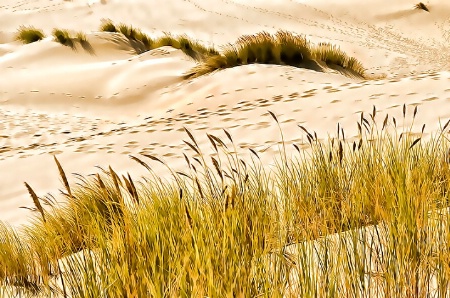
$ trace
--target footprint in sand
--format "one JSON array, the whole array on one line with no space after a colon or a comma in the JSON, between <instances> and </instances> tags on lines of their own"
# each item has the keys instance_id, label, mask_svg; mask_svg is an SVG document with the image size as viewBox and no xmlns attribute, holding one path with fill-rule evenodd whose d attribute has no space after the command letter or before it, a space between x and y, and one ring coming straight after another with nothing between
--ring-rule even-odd
<instances>
[{"instance_id":1,"label":"footprint in sand","mask_svg":"<svg viewBox=\"0 0 450 298\"><path fill-rule=\"evenodd\" d=\"M434 101L440 99L437 97L432 97L428 98L421 100L427 102L430 101Z\"/></svg>"}]
</instances>

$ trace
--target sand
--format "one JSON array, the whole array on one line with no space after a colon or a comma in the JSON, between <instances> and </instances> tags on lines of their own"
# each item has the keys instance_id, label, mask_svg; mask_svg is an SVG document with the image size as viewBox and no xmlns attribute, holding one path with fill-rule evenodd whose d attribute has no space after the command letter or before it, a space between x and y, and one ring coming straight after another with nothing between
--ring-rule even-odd
<instances>
[{"instance_id":1,"label":"sand","mask_svg":"<svg viewBox=\"0 0 450 298\"><path fill-rule=\"evenodd\" d=\"M415 3L405 0L336 1L332 4L327 0L230 1L190 0L118 0L114 1L58 0L1 0L0 11L0 219L17 227L30 221L30 211L18 207L33 207L23 182L28 182L41 197L49 192L56 194L61 185L53 155L58 157L73 184L75 179L70 173L91 174L110 165L119 173L131 172L135 178L145 174L145 169L130 159L130 155L145 153L161 157L175 169L185 168L183 153L193 154L183 141L188 139L183 127L190 129L207 155L212 152L206 133L225 138L224 129L229 131L243 156L250 156L249 148L255 149L269 166L279 149L281 138L278 127L267 111L277 114L287 145L305 146L307 141L298 124L318 133L319 140L335 136L337 124L344 128L347 139L351 142L357 135L356 122L362 112L369 114L376 107L378 121L382 122L387 113L409 127L416 105L419 111L412 130L418 132L426 123L425 135L430 135L450 118L449 50L450 40L450 5L429 0L430 12L412 9ZM229 69L191 80L184 80L182 75L197 63L178 50L166 46L139 55L121 35L97 32L102 18L134 25L155 38L167 32L188 35L208 45L220 46L234 41L243 34L253 34L264 30L273 33L281 29L303 34L313 42L332 42L363 62L368 74L378 79L364 80L348 77L334 71L321 72L279 65L249 65ZM20 25L31 25L43 29L48 36L54 27L85 32L92 48L87 50L78 46L74 49L60 45L48 37L41 41L26 45L14 40L14 34ZM402 105L407 107L408 116L402 121ZM155 164L155 171L165 172Z\"/></svg>"}]
</instances>

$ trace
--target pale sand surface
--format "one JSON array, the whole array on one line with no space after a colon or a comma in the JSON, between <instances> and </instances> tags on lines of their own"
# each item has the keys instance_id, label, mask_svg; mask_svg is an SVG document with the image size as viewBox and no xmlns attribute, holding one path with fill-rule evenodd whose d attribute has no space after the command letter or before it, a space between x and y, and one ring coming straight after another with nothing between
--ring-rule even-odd
<instances>
[{"instance_id":1,"label":"pale sand surface","mask_svg":"<svg viewBox=\"0 0 450 298\"><path fill-rule=\"evenodd\" d=\"M299 123L317 133L321 140L336 135L337 122L343 127L350 142L357 134L356 122L362 112L369 114L375 105L380 123L387 113L402 123L402 105L406 104L409 116L404 124L409 125L414 107L418 105L419 111L414 128L417 132L426 123L426 135L434 132L450 118L450 38L450 6L438 1L429 1L430 13L413 9L414 1L401 0L339 1L318 0L236 1L186 0L119 1L1 0L0 7L0 219L17 226L28 221L29 211L18 207L33 205L22 182L27 181L40 196L49 192L56 193L61 186L53 155L57 156L67 173L91 174L99 171L95 166L111 166L120 173L131 172L135 178L145 173L144 168L130 159L129 154L149 153L161 157L177 170L185 167L182 152L192 153L182 141L188 139L183 127L190 129L208 155L211 151L206 132L224 138L223 128L228 130L245 156L250 156L247 148L255 149L267 163L271 162L281 140L278 128L267 111L271 111L278 116L287 144L305 145L307 139L298 127ZM362 61L368 73L382 79L363 81L334 72L322 72L277 65L251 65L233 68L192 80L183 80L182 75L196 64L180 51L166 47L138 55L121 35L97 32L102 18L134 25L153 37L160 36L164 31L191 36L206 44L218 46L234 41L243 34L252 34L265 30L273 33L281 29L303 34L313 42L332 42ZM24 45L12 40L19 25L32 25L43 30L49 35L54 27L86 32L93 54L77 46L76 51L52 41L52 36L34 44Z\"/></svg>"}]
</instances>

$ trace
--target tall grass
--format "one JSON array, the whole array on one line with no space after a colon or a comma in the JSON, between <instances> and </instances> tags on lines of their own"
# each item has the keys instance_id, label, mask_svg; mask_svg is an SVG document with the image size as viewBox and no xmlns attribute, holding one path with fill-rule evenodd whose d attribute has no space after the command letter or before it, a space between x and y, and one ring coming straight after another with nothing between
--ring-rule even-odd
<instances>
[{"instance_id":1,"label":"tall grass","mask_svg":"<svg viewBox=\"0 0 450 298\"><path fill-rule=\"evenodd\" d=\"M16 35L16 40L23 42L25 44L36 42L43 39L45 35L42 30L34 28L35 27L29 26L20 26Z\"/></svg>"},{"instance_id":2,"label":"tall grass","mask_svg":"<svg viewBox=\"0 0 450 298\"><path fill-rule=\"evenodd\" d=\"M69 31L65 29L59 29L55 28L52 32L53 37L54 35L54 40L59 43L65 46L67 46L73 49L75 48L74 40L70 35Z\"/></svg>"},{"instance_id":3,"label":"tall grass","mask_svg":"<svg viewBox=\"0 0 450 298\"><path fill-rule=\"evenodd\" d=\"M119 33L126 37L139 54L160 47L169 46L179 49L199 63L185 74L185 78L195 78L221 69L254 63L267 64L277 64L316 69L320 69L321 62L327 67L333 68L337 66L341 70L347 73L361 77L365 77L365 70L362 64L355 57L350 57L338 47L327 43L312 46L305 38L286 31L279 31L273 35L266 32L262 32L252 35L241 36L235 43L224 46L221 52L213 47L207 47L185 35L173 36L168 32L156 39L153 39L139 29L123 23L116 25L110 20L106 18L102 23L99 29L104 32ZM75 41L79 41L81 46L90 53L94 52L83 33L78 33L74 39L67 30L54 29L52 33L56 41L75 50ZM43 33L31 27L21 27L17 35L17 39L27 43L36 41L43 38Z\"/></svg>"},{"instance_id":4,"label":"tall grass","mask_svg":"<svg viewBox=\"0 0 450 298\"><path fill-rule=\"evenodd\" d=\"M361 63L355 57L350 57L338 47L327 43L313 46L303 36L295 35L290 32L281 30L272 35L267 32L262 32L252 35L241 36L235 43L224 46L221 52L212 47L207 47L185 35L175 36L167 33L154 40L140 30L122 23L116 26L111 20L103 20L100 31L120 33L132 42L137 42L143 44L146 51L166 46L170 46L181 50L187 55L200 63L186 73L185 78L193 78L213 72L220 69L255 63L266 64L277 64L311 68L321 68L316 62L322 62L328 67L337 67L354 75L364 77L365 70Z\"/></svg>"},{"instance_id":5,"label":"tall grass","mask_svg":"<svg viewBox=\"0 0 450 298\"><path fill-rule=\"evenodd\" d=\"M112 33L119 32L117 28L114 24L110 19L102 19L102 22L100 27L100 31L105 32L110 32Z\"/></svg>"},{"instance_id":6,"label":"tall grass","mask_svg":"<svg viewBox=\"0 0 450 298\"><path fill-rule=\"evenodd\" d=\"M136 181L129 175L119 176L111 167L91 179L79 176L77 186L71 186L61 165L56 161L65 189L62 193L65 202L57 204L53 197L39 197L29 188L38 211L30 226L19 231L0 224L0 289L12 292L40 293L49 296L54 292L64 297L192 297L417 297L447 297L450 293L450 253L448 242L450 238L449 207L450 176L449 143L445 135L448 122L438 134L426 141L406 130L399 134L394 130L397 121L386 116L381 129L375 123L376 109L368 118L361 114L359 139L350 143L339 128L337 137L321 143L315 134L302 126L298 131L308 139L309 149L301 151L296 144L291 152L285 144L272 169L263 166L258 152L252 150L246 158L238 153L231 135L225 131L224 137L207 135L215 154L205 155L190 130L186 142L193 155L185 155L186 169L177 173L156 156L145 155L131 158L148 169L150 174L144 180ZM172 174L172 179L165 180L152 171L151 163L163 163Z\"/></svg>"},{"instance_id":7,"label":"tall grass","mask_svg":"<svg viewBox=\"0 0 450 298\"><path fill-rule=\"evenodd\" d=\"M279 31L274 35L264 32L258 33L254 35L245 35L239 38L236 43L225 46L222 54L218 55L211 55L205 58L203 62L191 69L186 75L187 78L192 78L207 74L220 69L255 63L266 64L277 64L311 68L317 66L314 62L323 62L329 67L338 66L347 71L357 76L364 77L364 69L361 63L355 57L350 57L336 46L328 45L320 45L316 47L311 46L305 38L286 31Z\"/></svg>"},{"instance_id":8,"label":"tall grass","mask_svg":"<svg viewBox=\"0 0 450 298\"><path fill-rule=\"evenodd\" d=\"M121 23L117 26L110 20L103 20L102 24L100 27L100 31L109 32L115 32L120 33L132 42L137 42L143 44L145 51L162 47L167 46L182 50L187 55L196 60L201 60L212 55L217 55L218 51L213 48L204 46L200 43L188 37L187 35L173 36L169 33L164 33L164 35L154 40L140 30L135 28L132 26Z\"/></svg>"}]
</instances>

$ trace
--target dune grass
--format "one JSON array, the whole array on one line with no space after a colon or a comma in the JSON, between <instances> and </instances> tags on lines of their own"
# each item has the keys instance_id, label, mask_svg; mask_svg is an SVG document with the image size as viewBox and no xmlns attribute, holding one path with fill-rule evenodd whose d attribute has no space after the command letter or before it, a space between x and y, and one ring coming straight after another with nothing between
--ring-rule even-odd
<instances>
[{"instance_id":1,"label":"dune grass","mask_svg":"<svg viewBox=\"0 0 450 298\"><path fill-rule=\"evenodd\" d=\"M75 38L72 38L68 30L55 28L52 32L53 37L54 35L54 40L59 43L65 46L67 46L73 49L75 48L74 39Z\"/></svg>"},{"instance_id":2,"label":"dune grass","mask_svg":"<svg viewBox=\"0 0 450 298\"><path fill-rule=\"evenodd\" d=\"M338 66L343 70L347 71L356 76L363 77L365 70L361 63L354 57L350 57L344 52L339 47L327 44L323 44L315 47L311 45L305 38L286 31L279 31L273 35L266 32L261 32L254 35L245 35L239 38L236 43L227 45L221 54L208 56L198 65L193 68L186 74L186 78L192 78L201 76L215 71L221 69L254 63L265 64L276 64L310 68L315 66L315 62L324 62L326 66L333 68L333 67Z\"/></svg>"},{"instance_id":3,"label":"dune grass","mask_svg":"<svg viewBox=\"0 0 450 298\"><path fill-rule=\"evenodd\" d=\"M117 26L110 20L104 20L100 27L100 31L109 32L115 32L120 33L131 41L143 43L145 51L162 47L167 46L182 50L185 54L198 61L202 60L206 57L213 55L217 55L218 51L211 47L206 47L197 41L190 38L186 35L174 36L169 33L165 33L154 40L140 30L133 27L133 26L121 23Z\"/></svg>"},{"instance_id":4,"label":"dune grass","mask_svg":"<svg viewBox=\"0 0 450 298\"><path fill-rule=\"evenodd\" d=\"M416 10L417 9L423 10L429 12L429 9L424 3L420 2L414 6Z\"/></svg>"},{"instance_id":5,"label":"dune grass","mask_svg":"<svg viewBox=\"0 0 450 298\"><path fill-rule=\"evenodd\" d=\"M321 68L315 62L323 62L326 67L335 68L336 66L352 75L364 77L365 70L362 64L355 57L350 57L338 47L327 43L313 46L302 36L296 35L290 32L281 30L273 35L266 32L262 32L252 35L241 36L235 43L224 46L222 52L212 47L207 47L185 35L174 36L168 32L153 40L140 30L122 23L116 26L111 20L104 20L100 28L101 31L121 33L131 41L143 42L146 51L166 46L170 46L180 50L200 63L186 73L185 78L195 78L221 69L254 63L265 64L277 64L313 68Z\"/></svg>"},{"instance_id":6,"label":"dune grass","mask_svg":"<svg viewBox=\"0 0 450 298\"><path fill-rule=\"evenodd\" d=\"M376 111L367 117L361 114L359 139L349 143L339 126L337 137L324 142L306 128L299 126L299 133L304 135L309 149L301 150L296 143L291 151L284 144L273 169L264 166L257 151L251 150L248 157L236 152L236 145L228 132L224 131L224 137L207 135L215 154L211 156L203 154L194 136L188 130L186 144L193 151L186 155L186 169L180 173L170 170L173 179L165 180L152 171L151 163L165 163L156 156L131 157L149 170L148 176L138 181L127 175L120 176L110 168L92 178L78 177L77 187L72 187L60 163L55 158L64 186L64 203L57 203L51 196L39 197L28 187L36 208L35 220L27 228L17 231L4 224L0 225L0 287L4 292L39 293L47 297L56 292L62 297L315 297L428 297L447 297L450 293L449 211L450 171L449 142L445 134L449 127L447 122L441 132L426 142L406 129L400 136L393 129L398 122L386 116L381 128L375 124Z\"/></svg>"},{"instance_id":7,"label":"dune grass","mask_svg":"<svg viewBox=\"0 0 450 298\"><path fill-rule=\"evenodd\" d=\"M357 74L364 75L364 68L360 62L354 57L350 57L343 51L337 46L327 43L323 43L312 48L312 54L315 60L324 62L328 67L338 66L344 69L350 70Z\"/></svg>"},{"instance_id":8,"label":"dune grass","mask_svg":"<svg viewBox=\"0 0 450 298\"><path fill-rule=\"evenodd\" d=\"M210 56L214 55L218 55L218 51L211 47L206 47L197 41L190 38L186 35L173 36L169 33L163 33L165 34L157 39L156 40L153 48L157 48L165 46L170 46L174 48L182 50L185 54L197 61L201 61Z\"/></svg>"},{"instance_id":9,"label":"dune grass","mask_svg":"<svg viewBox=\"0 0 450 298\"><path fill-rule=\"evenodd\" d=\"M117 28L114 24L110 19L102 19L102 21L101 25L99 29L102 32L109 32L114 33L119 32Z\"/></svg>"},{"instance_id":10,"label":"dune grass","mask_svg":"<svg viewBox=\"0 0 450 298\"><path fill-rule=\"evenodd\" d=\"M15 39L22 42L25 44L36 42L43 39L45 35L42 30L36 28L31 26L20 26L16 35Z\"/></svg>"},{"instance_id":11,"label":"dune grass","mask_svg":"<svg viewBox=\"0 0 450 298\"><path fill-rule=\"evenodd\" d=\"M174 36L169 33L165 33L160 37L153 39L139 29L123 23L116 25L109 19L103 19L99 30L104 32L119 33L126 37L139 54L157 48L168 46L179 49L199 63L185 74L185 78L195 78L221 69L254 63L265 64L276 64L317 69L321 69L320 62L327 67L334 68L338 67L344 73L364 78L365 70L361 62L355 58L349 56L338 47L327 43L323 43L313 47L304 37L282 30L273 35L266 32L262 32L252 35L241 36L235 43L224 46L222 52L212 47L208 47L185 35ZM54 29L52 33L55 41L75 49L75 41L79 41L82 47L92 54L93 50L83 33L79 32L75 38L71 37L67 30L59 29ZM21 27L16 38L26 43L33 42L43 38L42 32L31 27Z\"/></svg>"}]
</instances>

